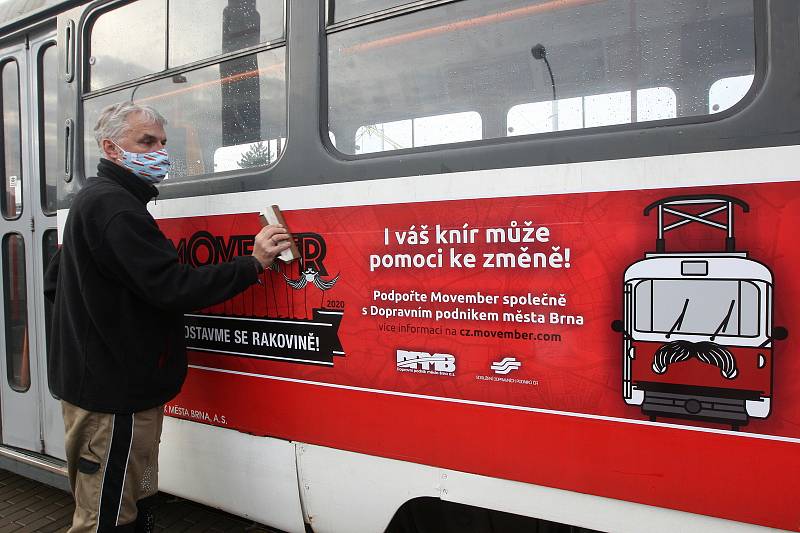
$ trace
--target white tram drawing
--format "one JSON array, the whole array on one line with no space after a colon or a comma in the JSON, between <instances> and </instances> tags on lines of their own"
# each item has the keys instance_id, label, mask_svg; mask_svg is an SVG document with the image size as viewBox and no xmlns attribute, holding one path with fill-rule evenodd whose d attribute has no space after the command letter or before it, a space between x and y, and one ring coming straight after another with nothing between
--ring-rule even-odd
<instances>
[{"instance_id":1,"label":"white tram drawing","mask_svg":"<svg viewBox=\"0 0 800 533\"><path fill-rule=\"evenodd\" d=\"M658 417L679 418L727 424L736 429L747 424L751 418L767 418L771 413L774 341L787 338L787 329L773 324L774 281L770 268L737 249L734 233L734 212L737 207L747 214L749 206L740 199L722 195L684 195L665 198L648 205L644 210L645 217L656 212L658 232L655 251L629 266L624 275L624 320L612 323L613 329L623 333L623 397L627 404L641 406L642 413L654 420ZM697 223L725 233L723 251L667 251L665 233Z\"/></svg>"}]
</instances>

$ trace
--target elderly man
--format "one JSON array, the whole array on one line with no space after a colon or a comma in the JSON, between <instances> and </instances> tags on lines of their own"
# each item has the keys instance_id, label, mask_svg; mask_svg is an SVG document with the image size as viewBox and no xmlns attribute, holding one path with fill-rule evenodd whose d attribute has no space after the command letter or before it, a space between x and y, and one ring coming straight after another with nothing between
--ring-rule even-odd
<instances>
[{"instance_id":1,"label":"elderly man","mask_svg":"<svg viewBox=\"0 0 800 533\"><path fill-rule=\"evenodd\" d=\"M97 177L90 178L74 199L64 229L63 244L46 273L45 293L54 302L48 374L51 390L62 402L66 434L66 450L69 476L76 504L71 533L152 530L152 514L148 504L157 490L157 459L163 416L163 405L178 394L187 373L183 313L219 303L234 296L251 286L279 253L290 246L290 235L281 226L267 226L256 236L252 256L237 257L232 262L195 268L179 263L176 251L145 207L158 194L155 186L166 176L169 166L163 117L152 108L127 102L105 107L95 127L95 137L104 157L99 161Z\"/></svg>"}]
</instances>

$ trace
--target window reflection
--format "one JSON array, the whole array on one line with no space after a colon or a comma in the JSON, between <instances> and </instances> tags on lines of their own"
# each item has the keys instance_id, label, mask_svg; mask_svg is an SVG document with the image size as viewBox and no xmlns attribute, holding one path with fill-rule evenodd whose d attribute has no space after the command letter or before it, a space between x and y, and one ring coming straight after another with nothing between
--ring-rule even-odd
<instances>
[{"instance_id":1,"label":"window reflection","mask_svg":"<svg viewBox=\"0 0 800 533\"><path fill-rule=\"evenodd\" d=\"M338 149L347 154L362 153L351 140L364 125L394 125L410 117L426 117L447 114L457 110L473 110L482 116L484 138L630 123L709 114L708 89L719 77L719 72L752 76L755 69L753 0L726 0L725 10L712 8L712 3L694 2L689 10L678 0L596 0L576 3L551 0L462 0L333 32L328 35L328 78L329 130L336 136ZM337 10L349 4L371 9L375 2L336 2ZM546 51L545 57L532 51L540 46ZM505 121L510 109L519 106ZM382 149L394 149L390 142Z\"/></svg>"},{"instance_id":2,"label":"window reflection","mask_svg":"<svg viewBox=\"0 0 800 533\"><path fill-rule=\"evenodd\" d=\"M58 144L57 139L57 125L58 121L57 108L58 76L58 55L56 46L54 44L41 49L39 63L39 76L42 88L40 92L39 109L40 119L39 136L40 134L39 145L41 161L40 168L41 175L42 209L45 214L55 214L57 207L57 184L60 173L57 157Z\"/></svg>"},{"instance_id":3,"label":"window reflection","mask_svg":"<svg viewBox=\"0 0 800 533\"><path fill-rule=\"evenodd\" d=\"M612 125L675 118L676 114L676 95L669 87L657 87L636 91L636 108L632 108L631 92L627 91L550 101L521 104L512 107L508 112L507 121L508 136L514 136Z\"/></svg>"},{"instance_id":4,"label":"window reflection","mask_svg":"<svg viewBox=\"0 0 800 533\"><path fill-rule=\"evenodd\" d=\"M3 240L3 276L7 374L7 379L10 387L17 392L26 392L29 388L31 383L30 370L27 301L25 250L24 240L20 234L7 234Z\"/></svg>"},{"instance_id":5,"label":"window reflection","mask_svg":"<svg viewBox=\"0 0 800 533\"><path fill-rule=\"evenodd\" d=\"M168 150L173 164L168 179L177 179L231 169L227 163L215 169L215 156L222 147L238 146L239 160L251 149L250 145L242 152L241 146L264 141L271 153L269 162L276 160L285 145L286 131L285 48L281 47L141 85L135 89L135 102L155 106L167 119ZM94 140L92 129L102 108L112 103L130 99L132 90L123 90L84 101L86 135L84 144L87 169L94 169L99 159L99 150ZM249 161L259 155L259 148L254 148Z\"/></svg>"},{"instance_id":6,"label":"window reflection","mask_svg":"<svg viewBox=\"0 0 800 533\"><path fill-rule=\"evenodd\" d=\"M340 22L349 19L373 13L394 7L409 3L414 0L329 0L332 13L333 22Z\"/></svg>"},{"instance_id":7,"label":"window reflection","mask_svg":"<svg viewBox=\"0 0 800 533\"><path fill-rule=\"evenodd\" d=\"M267 166L275 163L282 152L286 142L286 137L275 139L220 147L214 153L214 172L219 172L249 168Z\"/></svg>"},{"instance_id":8,"label":"window reflection","mask_svg":"<svg viewBox=\"0 0 800 533\"><path fill-rule=\"evenodd\" d=\"M16 61L9 61L1 66L2 70L0 78L2 84L3 152L3 164L5 188L5 192L2 196L2 206L3 216L8 219L18 218L22 214L23 196L23 183L21 151L20 108L18 65Z\"/></svg>"},{"instance_id":9,"label":"window reflection","mask_svg":"<svg viewBox=\"0 0 800 533\"><path fill-rule=\"evenodd\" d=\"M387 123L362 126L356 131L355 142L355 154L362 154L385 151L482 139L482 123L480 115L475 112L462 112L410 119Z\"/></svg>"},{"instance_id":10,"label":"window reflection","mask_svg":"<svg viewBox=\"0 0 800 533\"><path fill-rule=\"evenodd\" d=\"M169 0L169 67L171 68L224 53L232 52L281 38L284 33L284 0ZM203 17L198 17L197 13L202 13Z\"/></svg>"},{"instance_id":11,"label":"window reflection","mask_svg":"<svg viewBox=\"0 0 800 533\"><path fill-rule=\"evenodd\" d=\"M103 14L96 19L91 29L89 68L89 89L93 91L115 84L165 70L165 25L166 17L164 0L138 0ZM192 20L197 20L193 15Z\"/></svg>"},{"instance_id":12,"label":"window reflection","mask_svg":"<svg viewBox=\"0 0 800 533\"><path fill-rule=\"evenodd\" d=\"M92 91L218 55L233 52L283 38L285 23L285 0L168 0L140 0L119 7L98 16L91 29L89 67L89 90Z\"/></svg>"},{"instance_id":13,"label":"window reflection","mask_svg":"<svg viewBox=\"0 0 800 533\"><path fill-rule=\"evenodd\" d=\"M718 80L711 85L709 92L709 113L718 113L730 108L741 100L751 88L754 78L753 74L744 76L729 77Z\"/></svg>"}]
</instances>

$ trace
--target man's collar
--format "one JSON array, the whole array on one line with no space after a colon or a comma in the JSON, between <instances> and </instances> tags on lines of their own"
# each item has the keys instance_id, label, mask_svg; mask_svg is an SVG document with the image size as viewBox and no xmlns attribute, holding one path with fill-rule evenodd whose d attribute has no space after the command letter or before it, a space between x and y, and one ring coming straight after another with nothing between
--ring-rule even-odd
<instances>
[{"instance_id":1,"label":"man's collar","mask_svg":"<svg viewBox=\"0 0 800 533\"><path fill-rule=\"evenodd\" d=\"M98 176L108 178L114 181L127 190L145 204L158 195L158 191L156 187L146 182L123 167L105 158L101 158L97 168L98 172Z\"/></svg>"}]
</instances>

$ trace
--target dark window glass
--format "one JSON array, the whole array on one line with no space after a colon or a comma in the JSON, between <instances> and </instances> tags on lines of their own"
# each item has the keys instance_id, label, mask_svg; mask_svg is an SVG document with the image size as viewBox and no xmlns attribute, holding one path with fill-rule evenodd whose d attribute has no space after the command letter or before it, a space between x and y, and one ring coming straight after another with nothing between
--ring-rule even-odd
<instances>
[{"instance_id":1,"label":"dark window glass","mask_svg":"<svg viewBox=\"0 0 800 533\"><path fill-rule=\"evenodd\" d=\"M57 207L57 200L56 193L58 178L60 176L57 155L58 148L57 141L57 124L58 120L57 109L58 75L58 53L55 45L50 45L41 50L39 61L39 77L42 89L40 93L39 107L40 123L39 131L40 139L40 158L42 209L45 214L55 214Z\"/></svg>"},{"instance_id":2,"label":"dark window glass","mask_svg":"<svg viewBox=\"0 0 800 533\"><path fill-rule=\"evenodd\" d=\"M222 54L232 52L282 38L284 34L284 0L169 0L169 66L174 67Z\"/></svg>"},{"instance_id":3,"label":"dark window glass","mask_svg":"<svg viewBox=\"0 0 800 533\"><path fill-rule=\"evenodd\" d=\"M139 0L115 9L99 16L92 25L90 37L89 80L89 90L93 91L112 85L164 70L165 66L166 8L165 0Z\"/></svg>"},{"instance_id":4,"label":"dark window glass","mask_svg":"<svg viewBox=\"0 0 800 533\"><path fill-rule=\"evenodd\" d=\"M329 0L329 5L332 12L332 20L334 23L339 22L353 18L410 3L412 0Z\"/></svg>"},{"instance_id":5,"label":"dark window glass","mask_svg":"<svg viewBox=\"0 0 800 533\"><path fill-rule=\"evenodd\" d=\"M54 229L49 229L44 232L42 239L42 255L44 268L42 272L46 271L48 265L58 249L57 236L57 231ZM52 303L46 298L44 298L45 333L46 347L45 345L46 355L49 364L50 333L52 320Z\"/></svg>"},{"instance_id":6,"label":"dark window glass","mask_svg":"<svg viewBox=\"0 0 800 533\"><path fill-rule=\"evenodd\" d=\"M20 108L18 65L16 61L9 61L2 65L2 72L0 76L2 85L3 141L3 164L5 188L5 193L2 198L2 204L3 216L7 219L15 219L21 215L23 204L23 178L22 171L21 148Z\"/></svg>"},{"instance_id":7,"label":"dark window glass","mask_svg":"<svg viewBox=\"0 0 800 533\"><path fill-rule=\"evenodd\" d=\"M10 387L17 392L24 392L29 389L31 382L30 371L27 300L25 249L23 237L18 234L8 234L3 239L3 278L7 369L7 377Z\"/></svg>"},{"instance_id":8,"label":"dark window glass","mask_svg":"<svg viewBox=\"0 0 800 533\"><path fill-rule=\"evenodd\" d=\"M480 115L482 139L706 115L732 105L747 93L755 70L753 1L749 0L718 2L675 0L600 0L576 3L547 0L464 0L334 32L328 36L328 81L329 127L341 152L352 154L421 146L409 140L419 121L426 120L425 145L474 140L472 112ZM737 79L737 83L718 84L711 92L715 102L708 102L712 85L720 79Z\"/></svg>"},{"instance_id":9,"label":"dark window glass","mask_svg":"<svg viewBox=\"0 0 800 533\"><path fill-rule=\"evenodd\" d=\"M169 179L177 179L228 170L269 165L278 159L285 145L286 121L285 48L281 47L195 70L138 86L135 95L135 102L153 106L167 118L168 149L172 162ZM85 156L88 169L95 169L99 156L92 130L102 108L112 103L131 99L131 89L85 100Z\"/></svg>"}]
</instances>

